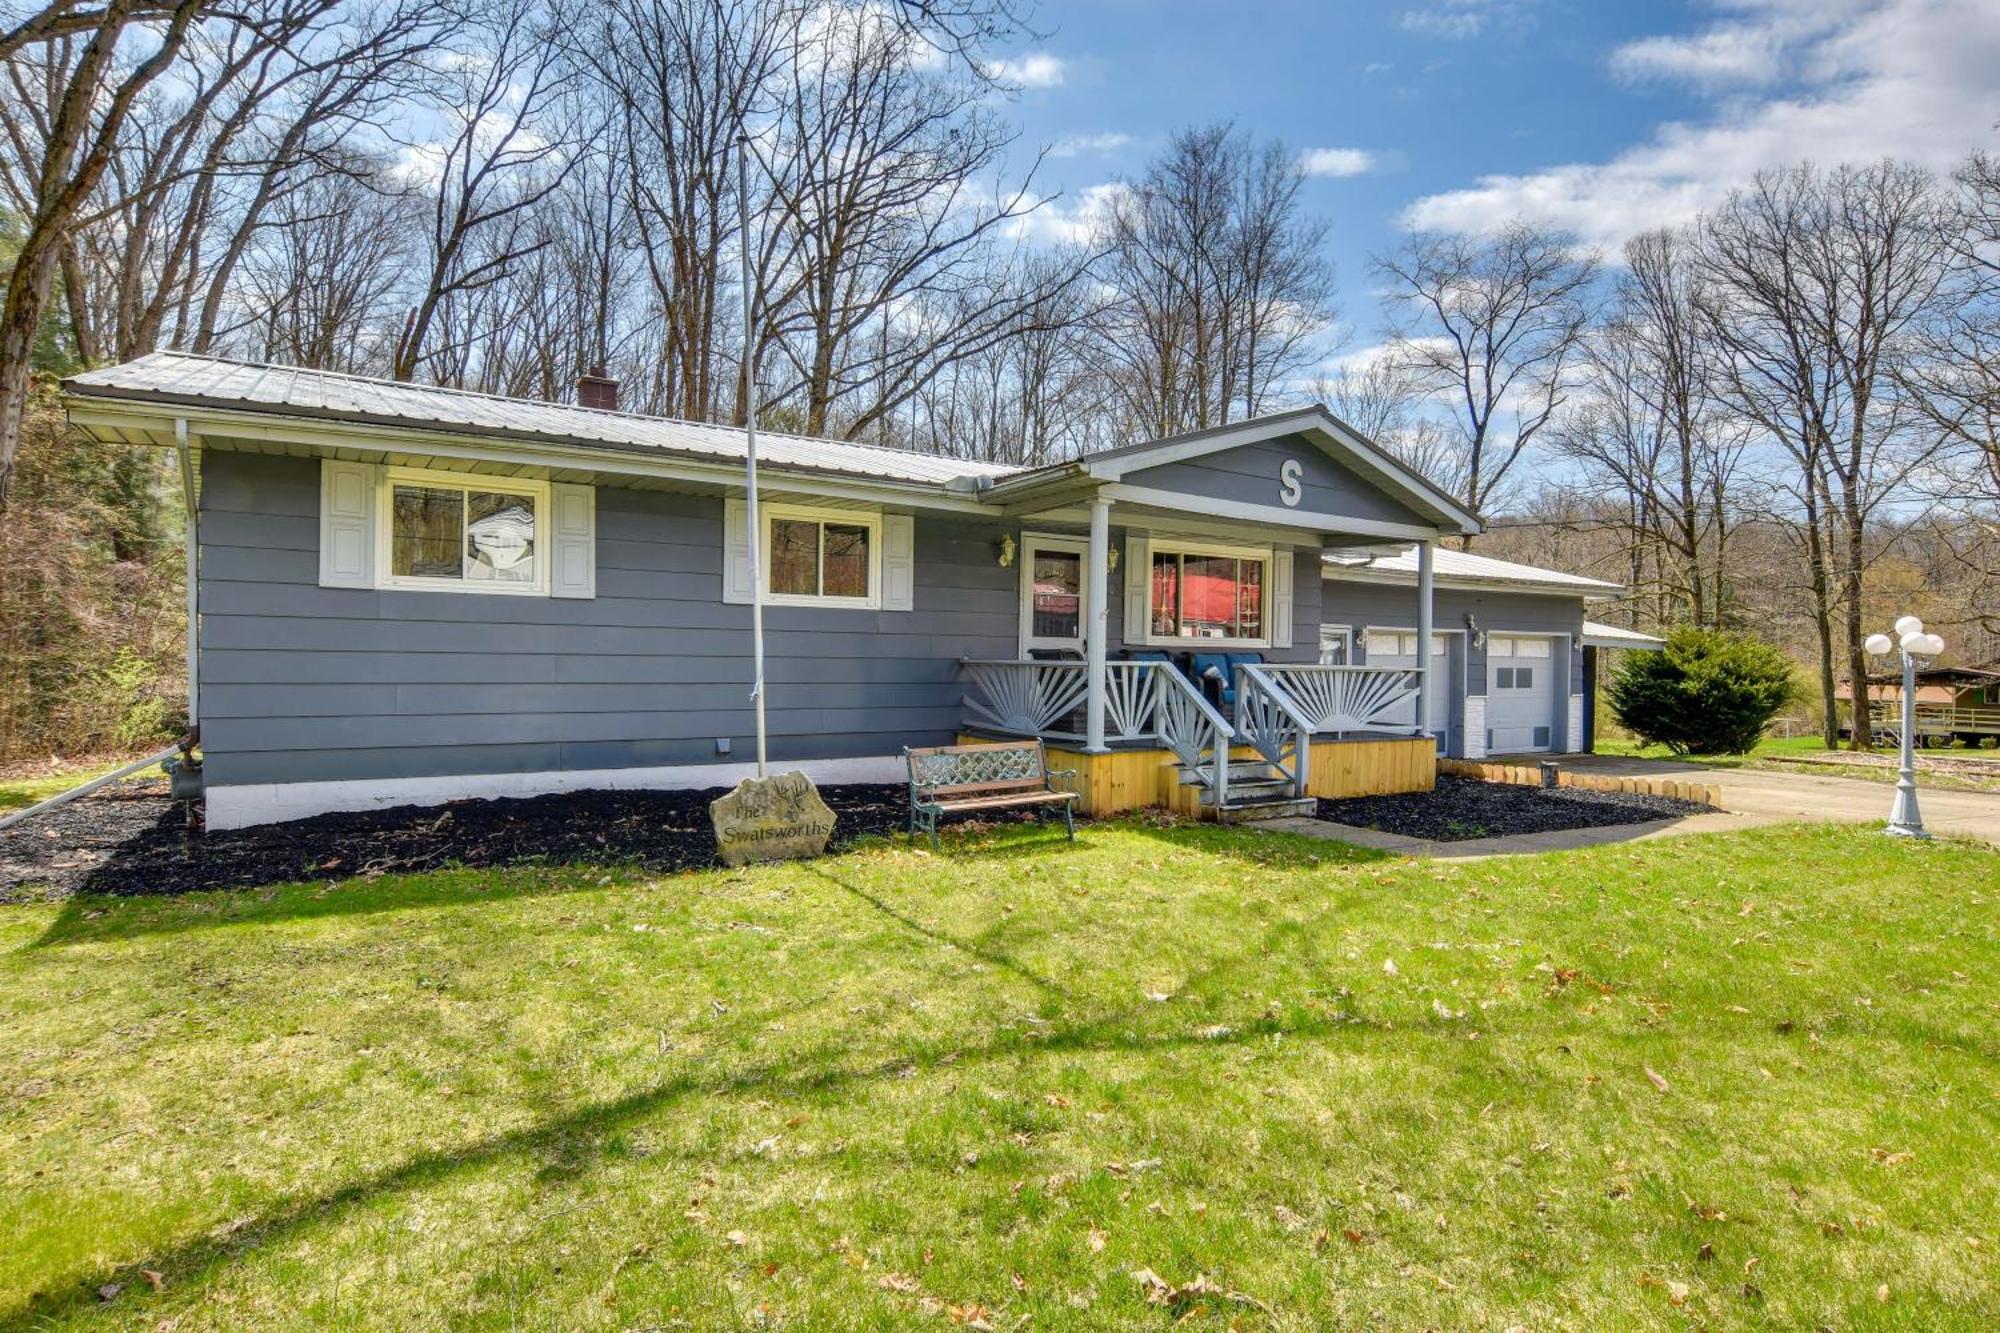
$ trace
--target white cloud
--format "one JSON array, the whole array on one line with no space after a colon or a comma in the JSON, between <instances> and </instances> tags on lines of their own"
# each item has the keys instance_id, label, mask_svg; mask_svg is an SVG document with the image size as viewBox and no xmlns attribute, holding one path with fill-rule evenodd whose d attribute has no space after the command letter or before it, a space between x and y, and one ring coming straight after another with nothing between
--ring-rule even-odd
<instances>
[{"instance_id":1,"label":"white cloud","mask_svg":"<svg viewBox=\"0 0 2000 1333\"><path fill-rule=\"evenodd\" d=\"M1783 42L1769 27L1730 23L1690 36L1654 36L1628 43L1614 52L1609 63L1613 72L1626 82L1682 81L1707 89L1732 85L1755 86L1775 82L1781 74Z\"/></svg>"},{"instance_id":2,"label":"white cloud","mask_svg":"<svg viewBox=\"0 0 2000 1333\"><path fill-rule=\"evenodd\" d=\"M1103 133L1067 135L1060 138L1050 147L1049 156L1056 158L1070 158L1111 154L1130 146L1134 141L1133 135L1122 132L1101 132Z\"/></svg>"},{"instance_id":3,"label":"white cloud","mask_svg":"<svg viewBox=\"0 0 2000 1333\"><path fill-rule=\"evenodd\" d=\"M986 66L987 73L998 82L1024 88L1046 88L1061 85L1066 75L1066 63L1058 57L1045 53L1028 53L1021 56L993 61Z\"/></svg>"},{"instance_id":4,"label":"white cloud","mask_svg":"<svg viewBox=\"0 0 2000 1333\"><path fill-rule=\"evenodd\" d=\"M1121 182L1107 182L1086 187L1075 195L1073 203L1067 206L1061 197L1010 221L1007 231L1016 239L1042 244L1085 243L1102 234L1119 202L1130 195L1129 187Z\"/></svg>"},{"instance_id":5,"label":"white cloud","mask_svg":"<svg viewBox=\"0 0 2000 1333\"><path fill-rule=\"evenodd\" d=\"M1537 0L1439 0L1425 8L1404 10L1397 21L1404 30L1416 35L1454 41L1465 41L1488 34L1518 36L1535 27L1535 18L1529 11Z\"/></svg>"},{"instance_id":6,"label":"white cloud","mask_svg":"<svg viewBox=\"0 0 2000 1333\"><path fill-rule=\"evenodd\" d=\"M1467 40L1480 35L1486 26L1487 15L1479 8L1468 5L1453 5L1421 10L1405 10L1400 17L1400 26L1409 32L1452 40Z\"/></svg>"},{"instance_id":7,"label":"white cloud","mask_svg":"<svg viewBox=\"0 0 2000 1333\"><path fill-rule=\"evenodd\" d=\"M1895 157L1946 170L1978 144L1991 143L1995 104L1993 69L2000 68L2000 9L1986 0L1874 0L1850 5L1831 21L1803 22L1804 0L1747 0L1749 20L1765 25L1794 78L1781 92L1725 98L1705 123L1665 123L1648 140L1601 162L1566 164L1524 174L1483 176L1470 186L1418 199L1402 215L1405 226L1478 233L1523 216L1573 229L1588 242L1614 247L1642 230L1686 221L1717 205L1758 171L1810 159L1822 165Z\"/></svg>"},{"instance_id":8,"label":"white cloud","mask_svg":"<svg viewBox=\"0 0 2000 1333\"><path fill-rule=\"evenodd\" d=\"M1365 150L1350 148L1329 148L1308 149L1300 156L1300 168L1307 176L1338 178L1355 176L1367 173L1377 165L1376 156Z\"/></svg>"}]
</instances>

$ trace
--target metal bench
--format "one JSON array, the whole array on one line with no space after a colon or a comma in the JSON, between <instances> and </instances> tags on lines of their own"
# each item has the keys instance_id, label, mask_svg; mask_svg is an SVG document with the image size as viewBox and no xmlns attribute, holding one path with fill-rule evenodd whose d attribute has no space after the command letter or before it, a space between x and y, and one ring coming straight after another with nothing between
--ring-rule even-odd
<instances>
[{"instance_id":1,"label":"metal bench","mask_svg":"<svg viewBox=\"0 0 2000 1333\"><path fill-rule=\"evenodd\" d=\"M929 831L934 850L939 846L938 822L941 815L991 809L1035 808L1038 818L1051 807L1061 806L1070 839L1074 840L1073 805L1078 793L1054 789L1052 779L1057 776L1075 777L1075 770L1049 771L1041 740L979 743L904 749L910 792L909 838L913 841L920 826Z\"/></svg>"}]
</instances>

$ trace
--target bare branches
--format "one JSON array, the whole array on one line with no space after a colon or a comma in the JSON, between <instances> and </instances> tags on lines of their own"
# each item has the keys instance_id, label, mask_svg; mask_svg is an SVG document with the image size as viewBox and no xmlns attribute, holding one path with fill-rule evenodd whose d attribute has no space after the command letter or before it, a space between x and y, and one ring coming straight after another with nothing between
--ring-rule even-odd
<instances>
[{"instance_id":1,"label":"bare branches","mask_svg":"<svg viewBox=\"0 0 2000 1333\"><path fill-rule=\"evenodd\" d=\"M1555 417L1573 385L1578 351L1593 313L1591 296L1600 261L1594 253L1580 251L1570 235L1517 222L1488 238L1422 233L1376 263L1377 273L1391 285L1392 339L1396 354L1418 369L1437 392L1456 401L1456 442L1461 458L1459 499L1475 512L1489 506L1539 432Z\"/></svg>"}]
</instances>

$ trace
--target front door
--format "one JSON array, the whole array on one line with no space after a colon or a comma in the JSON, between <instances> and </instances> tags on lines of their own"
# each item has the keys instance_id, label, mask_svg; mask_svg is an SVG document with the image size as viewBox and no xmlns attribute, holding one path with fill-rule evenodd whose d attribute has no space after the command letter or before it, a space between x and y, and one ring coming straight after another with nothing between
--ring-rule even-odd
<instances>
[{"instance_id":1,"label":"front door","mask_svg":"<svg viewBox=\"0 0 2000 1333\"><path fill-rule=\"evenodd\" d=\"M1085 576L1086 543L1080 539L1028 535L1023 537L1021 561L1022 589L1021 642L1023 656L1036 655L1053 656L1071 653L1083 657L1087 592Z\"/></svg>"}]
</instances>

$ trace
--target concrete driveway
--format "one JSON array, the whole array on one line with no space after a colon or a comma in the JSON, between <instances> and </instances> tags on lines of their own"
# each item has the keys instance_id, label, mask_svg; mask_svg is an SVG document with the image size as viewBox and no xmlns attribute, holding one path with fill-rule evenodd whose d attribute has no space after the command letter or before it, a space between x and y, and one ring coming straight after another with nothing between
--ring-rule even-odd
<instances>
[{"instance_id":1,"label":"concrete driveway","mask_svg":"<svg viewBox=\"0 0 2000 1333\"><path fill-rule=\"evenodd\" d=\"M1723 807L1736 819L1727 821L1715 816L1697 817L1710 826L1736 826L1804 820L1884 823L1894 795L1891 785L1864 780L1810 774L1716 767L1674 760L1592 755L1562 756L1558 762L1572 770L1624 776L1655 776L1696 779L1720 787ZM1920 786L1919 805L1926 825L1933 833L1964 835L2000 843L2000 794L1939 790Z\"/></svg>"}]
</instances>

